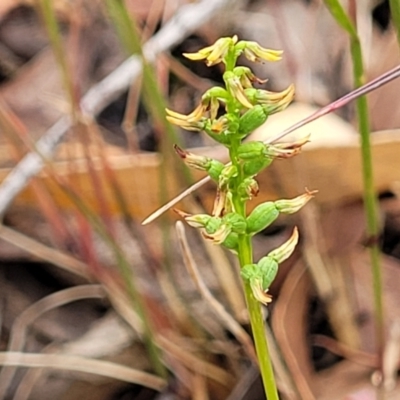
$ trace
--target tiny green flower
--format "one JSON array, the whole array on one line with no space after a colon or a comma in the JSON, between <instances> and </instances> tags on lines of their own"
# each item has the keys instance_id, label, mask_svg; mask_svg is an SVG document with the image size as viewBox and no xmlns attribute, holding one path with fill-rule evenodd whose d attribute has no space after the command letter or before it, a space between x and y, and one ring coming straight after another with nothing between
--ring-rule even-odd
<instances>
[{"instance_id":1,"label":"tiny green flower","mask_svg":"<svg viewBox=\"0 0 400 400\"><path fill-rule=\"evenodd\" d=\"M246 264L241 270L241 274L244 280L248 281L255 299L265 305L272 302L272 296L267 293L269 289L269 284L266 288L264 284L264 279L263 272L257 264ZM276 270L278 266L275 262Z\"/></svg>"},{"instance_id":2,"label":"tiny green flower","mask_svg":"<svg viewBox=\"0 0 400 400\"><path fill-rule=\"evenodd\" d=\"M227 165L222 171L219 178L219 188L222 189L227 188L232 180L232 178L236 178L238 175L237 167L232 165Z\"/></svg>"},{"instance_id":3,"label":"tiny green flower","mask_svg":"<svg viewBox=\"0 0 400 400\"><path fill-rule=\"evenodd\" d=\"M253 62L260 62L263 60L273 62L281 60L281 56L284 51L278 50L273 50L264 48L256 42L252 41L240 41L236 46L236 48L243 48L244 56L249 60Z\"/></svg>"},{"instance_id":4,"label":"tiny green flower","mask_svg":"<svg viewBox=\"0 0 400 400\"><path fill-rule=\"evenodd\" d=\"M195 215L189 214L177 209L173 210L184 219L188 225L189 225L200 230L201 233L204 238L213 242L216 244L221 244L226 238L231 231L231 227L223 223L221 218L215 217L205 214L197 214Z\"/></svg>"},{"instance_id":5,"label":"tiny green flower","mask_svg":"<svg viewBox=\"0 0 400 400\"><path fill-rule=\"evenodd\" d=\"M246 231L246 222L245 218L240 215L236 213L227 213L222 219L223 223L231 227L231 231L238 234L244 234Z\"/></svg>"},{"instance_id":6,"label":"tiny green flower","mask_svg":"<svg viewBox=\"0 0 400 400\"><path fill-rule=\"evenodd\" d=\"M227 188L222 188L218 187L216 196L214 202L213 210L212 215L214 216L221 217L226 214L233 212L234 208L232 203L232 199L231 192L228 191Z\"/></svg>"},{"instance_id":7,"label":"tiny green flower","mask_svg":"<svg viewBox=\"0 0 400 400\"><path fill-rule=\"evenodd\" d=\"M192 131L201 131L204 127L207 120L204 116L206 109L204 105L200 104L193 112L187 115L178 113L168 109L165 110L167 114L166 119L171 123L179 126L187 130Z\"/></svg>"},{"instance_id":8,"label":"tiny green flower","mask_svg":"<svg viewBox=\"0 0 400 400\"><path fill-rule=\"evenodd\" d=\"M308 140L308 136L295 142L287 143L279 143L272 145L256 141L252 141L241 144L238 149L238 158L243 161L243 171L246 176L254 176L266 167L270 165L275 158L284 159L295 156L300 152L302 147ZM249 112L257 107L256 105L253 109L248 111Z\"/></svg>"},{"instance_id":9,"label":"tiny green flower","mask_svg":"<svg viewBox=\"0 0 400 400\"><path fill-rule=\"evenodd\" d=\"M279 264L286 260L293 252L298 242L298 236L299 238L297 227L295 227L290 238L278 248L272 251L266 256L260 259L257 264L249 264L244 266L241 271L242 277L249 282L254 296L257 300L264 304L266 304L272 301L272 297L266 293L277 275Z\"/></svg>"},{"instance_id":10,"label":"tiny green flower","mask_svg":"<svg viewBox=\"0 0 400 400\"><path fill-rule=\"evenodd\" d=\"M242 183L238 186L238 192L240 196L243 201L247 200L251 200L252 198L257 196L259 192L259 187L257 182L253 177L249 177L244 179Z\"/></svg>"},{"instance_id":11,"label":"tiny green flower","mask_svg":"<svg viewBox=\"0 0 400 400\"><path fill-rule=\"evenodd\" d=\"M173 145L176 152L183 160L188 166L196 169L206 171L214 181L218 181L220 175L225 166L224 164L218 161L205 156L200 156L182 149L177 145Z\"/></svg>"},{"instance_id":12,"label":"tiny green flower","mask_svg":"<svg viewBox=\"0 0 400 400\"><path fill-rule=\"evenodd\" d=\"M183 54L186 58L197 61L198 60L206 60L206 66L212 66L221 62L224 62L224 59L227 54L229 49L233 47L236 43L238 39L236 35L231 38L229 37L220 38L212 45L202 49L195 53L185 53Z\"/></svg>"},{"instance_id":13,"label":"tiny green flower","mask_svg":"<svg viewBox=\"0 0 400 400\"><path fill-rule=\"evenodd\" d=\"M207 111L212 122L217 117L220 106L220 102L226 102L227 97L228 93L224 88L220 87L212 87L204 93L201 99L201 104L206 112ZM204 111L203 116L206 116L206 113Z\"/></svg>"},{"instance_id":14,"label":"tiny green flower","mask_svg":"<svg viewBox=\"0 0 400 400\"><path fill-rule=\"evenodd\" d=\"M215 134L220 134L227 130L229 126L229 121L227 117L226 116L222 116L214 121L213 120L209 129Z\"/></svg>"},{"instance_id":15,"label":"tiny green flower","mask_svg":"<svg viewBox=\"0 0 400 400\"><path fill-rule=\"evenodd\" d=\"M210 223L210 227L219 226L221 222L219 218L215 218L207 214L201 214L193 215L185 212L175 208L173 210L181 217L191 226L195 228L206 228Z\"/></svg>"},{"instance_id":16,"label":"tiny green flower","mask_svg":"<svg viewBox=\"0 0 400 400\"><path fill-rule=\"evenodd\" d=\"M239 78L243 88L251 88L253 87L253 83L257 83L261 84L267 82L267 80L263 80L259 78L252 72L250 68L241 66L233 68L233 73Z\"/></svg>"},{"instance_id":17,"label":"tiny green flower","mask_svg":"<svg viewBox=\"0 0 400 400\"><path fill-rule=\"evenodd\" d=\"M240 104L245 107L251 109L253 105L246 96L245 90L242 85L241 80L234 72L230 71L226 71L223 76L227 89ZM252 89L247 89L250 90Z\"/></svg>"},{"instance_id":18,"label":"tiny green flower","mask_svg":"<svg viewBox=\"0 0 400 400\"><path fill-rule=\"evenodd\" d=\"M215 244L222 244L226 239L231 232L232 230L230 226L225 224L221 224L218 229L212 232L212 231L205 230L201 230L202 235L205 239L210 241L214 243Z\"/></svg>"},{"instance_id":19,"label":"tiny green flower","mask_svg":"<svg viewBox=\"0 0 400 400\"><path fill-rule=\"evenodd\" d=\"M244 90L247 100L254 105L259 104L264 106L266 111L269 115L283 110L291 103L294 97L295 92L294 85L290 85L288 88L281 92L273 92L261 89L249 88Z\"/></svg>"},{"instance_id":20,"label":"tiny green flower","mask_svg":"<svg viewBox=\"0 0 400 400\"><path fill-rule=\"evenodd\" d=\"M244 161L242 165L245 176L251 177L255 175L265 168L270 165L274 158L274 156L270 154L266 153L267 145L262 142L255 141L252 141L241 144L238 149L238 158Z\"/></svg>"}]
</instances>

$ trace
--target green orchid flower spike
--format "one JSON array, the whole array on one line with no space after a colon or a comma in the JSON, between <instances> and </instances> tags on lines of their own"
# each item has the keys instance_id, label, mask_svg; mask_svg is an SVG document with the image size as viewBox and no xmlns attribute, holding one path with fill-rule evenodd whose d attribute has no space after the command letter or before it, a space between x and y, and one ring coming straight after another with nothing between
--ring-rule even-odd
<instances>
[{"instance_id":1,"label":"green orchid flower spike","mask_svg":"<svg viewBox=\"0 0 400 400\"><path fill-rule=\"evenodd\" d=\"M278 272L278 268L279 264L286 260L293 252L296 246L299 237L297 228L295 227L291 236L286 242L276 249L272 251L266 256L260 259L258 263L245 265L241 270L242 277L249 282L255 297L258 301L266 305L272 301L272 296L267 293Z\"/></svg>"},{"instance_id":2,"label":"green orchid flower spike","mask_svg":"<svg viewBox=\"0 0 400 400\"><path fill-rule=\"evenodd\" d=\"M284 110L293 100L295 91L292 85L280 92L272 92L253 86L267 82L256 77L250 68L236 65L238 58L242 55L252 62L275 62L281 59L282 51L263 48L255 42L238 40L237 36L220 38L212 45L193 53L184 54L188 59L204 61L208 67L221 63L226 67L223 76L224 87L214 87L206 91L201 98L200 103L190 114L186 115L167 109L167 118L170 122L190 131L202 131L229 150L230 163L225 165L219 161L187 151L175 145L175 151L189 167L202 170L208 173L217 186L217 192L212 213L193 215L179 210L175 210L190 226L199 229L205 239L222 246L236 254L239 260L248 308L262 376L267 395L269 400L277 400L278 397L262 323L261 304L266 305L272 302L272 296L268 293L270 286L278 273L279 265L293 253L299 238L297 227L286 242L255 263L252 254L252 237L273 223L281 213L292 214L300 210L315 195L316 191L307 191L298 197L267 202L257 205L249 215L246 210L247 202L258 195L259 189L256 178L258 173L269 166L276 158L283 159L295 156L309 140L308 136L290 143L284 142L271 145L261 142L244 140L256 129L265 123L271 114Z\"/></svg>"}]
</instances>

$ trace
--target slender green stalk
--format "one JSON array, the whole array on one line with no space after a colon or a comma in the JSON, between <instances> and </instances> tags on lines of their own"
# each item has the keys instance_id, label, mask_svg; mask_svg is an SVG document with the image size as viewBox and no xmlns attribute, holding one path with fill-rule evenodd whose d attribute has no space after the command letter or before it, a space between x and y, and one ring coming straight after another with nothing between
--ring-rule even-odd
<instances>
[{"instance_id":1,"label":"slender green stalk","mask_svg":"<svg viewBox=\"0 0 400 400\"><path fill-rule=\"evenodd\" d=\"M113 251L116 258L118 268L126 287L126 291L134 309L136 310L143 324L143 339L153 366L156 373L164 378L167 378L167 371L160 357L160 352L155 343L153 331L142 297L137 288L136 282L130 266L122 250L104 227L101 221L98 217L75 192L75 191L63 182L59 181L60 188L65 192L91 224L95 230L110 247Z\"/></svg>"},{"instance_id":2,"label":"slender green stalk","mask_svg":"<svg viewBox=\"0 0 400 400\"><path fill-rule=\"evenodd\" d=\"M260 204L247 216L246 203L258 193L258 184L255 177L276 158L285 158L295 155L308 140L307 138L291 143L280 143L269 145L255 141L242 142L247 136L266 121L269 115L285 109L293 99L294 89L292 84L285 90L277 93L255 88L253 82L263 82L254 75L250 68L236 65L238 57L242 54L251 61L278 61L281 57L281 51L265 49L255 42L241 41L236 36L218 39L213 45L200 50L196 53L184 54L187 58L194 60L204 60L208 66L222 63L226 66L223 78L226 87L212 87L202 95L200 104L188 116L167 109L167 120L188 130L197 131L204 131L212 138L228 148L231 162L226 165L217 160L194 154L179 148L176 149L179 156L191 167L207 171L218 186L218 190L212 215L202 214L193 215L177 210L189 225L198 228L206 239L223 246L237 254L244 283L245 295L263 383L268 400L275 400L279 399L262 317L261 303L266 305L272 301L272 297L267 292L278 271L279 264L290 257L298 241L298 232L296 227L288 240L255 263L253 261L252 237L267 227L282 213L292 214L302 208L313 196L313 192L308 192L293 199L285 199ZM221 105L226 113L220 116Z\"/></svg>"},{"instance_id":3,"label":"slender green stalk","mask_svg":"<svg viewBox=\"0 0 400 400\"><path fill-rule=\"evenodd\" d=\"M395 27L397 34L397 39L400 47L400 0L389 0L390 9L393 23Z\"/></svg>"},{"instance_id":4,"label":"slender green stalk","mask_svg":"<svg viewBox=\"0 0 400 400\"><path fill-rule=\"evenodd\" d=\"M114 252L120 272L126 286L127 293L143 323L144 329L144 341L155 370L160 376L167 377L167 371L161 360L159 351L155 344L151 325L144 306L143 301L134 281L129 264L121 249L103 226L100 220L84 202L80 199L78 195L67 186L61 183L60 186L68 195L89 221L95 229L111 247ZM44 21L56 60L60 67L62 75L62 78L71 108L72 117L76 122L79 109L79 105L74 95L73 84L69 71L60 33L51 0L40 0L39 4L41 9Z\"/></svg>"},{"instance_id":5,"label":"slender green stalk","mask_svg":"<svg viewBox=\"0 0 400 400\"><path fill-rule=\"evenodd\" d=\"M153 69L144 56L142 51L141 40L135 21L126 8L123 0L107 0L106 4L110 15L113 20L119 36L126 50L131 54L136 54L141 56L143 76L142 84L143 94L143 98L146 108L153 120L155 125L162 134L160 137L161 149L165 160L169 161L174 165L178 166L177 158L171 157L170 149L174 143L179 143L180 140L175 131L165 118L165 112L166 104L157 83ZM182 169L180 163L176 170L177 176L182 176L186 183L191 182L191 177L187 168ZM164 178L163 182L167 181Z\"/></svg>"},{"instance_id":6,"label":"slender green stalk","mask_svg":"<svg viewBox=\"0 0 400 400\"><path fill-rule=\"evenodd\" d=\"M244 284L246 302L249 314L252 331L263 384L268 400L279 400L277 389L266 337L264 329L264 323L262 315L261 304L255 299L249 282L245 281ZM236 167L238 172L238 176L232 191L232 202L236 212L244 218L247 218L246 206L246 202L242 200L238 191L238 187L244 178L243 173L238 156L238 151L241 141L232 139L229 151L232 165ZM246 266L253 263L253 254L251 237L247 234L238 235L238 257L241 269ZM235 103L234 96L228 92L228 98L226 106L227 112L232 115L238 112ZM226 71L232 71L234 67L236 59L227 57Z\"/></svg>"},{"instance_id":7,"label":"slender green stalk","mask_svg":"<svg viewBox=\"0 0 400 400\"><path fill-rule=\"evenodd\" d=\"M268 400L279 400L269 349L264 329L264 322L260 303L255 299L251 288L249 282L244 282L245 296L251 324L254 341L262 379ZM239 258L241 267L252 263L252 246L249 237L244 236L243 238L239 238Z\"/></svg>"},{"instance_id":8,"label":"slender green stalk","mask_svg":"<svg viewBox=\"0 0 400 400\"><path fill-rule=\"evenodd\" d=\"M74 119L76 119L76 113L79 108L79 106L74 94L72 79L69 70L65 52L62 40L54 9L51 0L39 0L40 8L44 23L56 61L60 67L64 89L66 92L71 109L71 113Z\"/></svg>"},{"instance_id":9,"label":"slender green stalk","mask_svg":"<svg viewBox=\"0 0 400 400\"><path fill-rule=\"evenodd\" d=\"M362 161L362 168L364 191L364 198L367 226L367 232L370 243L370 249L371 265L373 280L374 302L376 326L376 336L378 351L381 356L384 345L384 317L382 287L382 280L380 262L380 253L377 241L380 231L380 226L378 216L378 210L374 185L369 122L367 100L364 95L356 100L357 114L360 134ZM325 0L326 5L336 20L338 24L344 28L350 37L351 53L353 64L353 70L354 82L356 87L361 87L365 82L361 45L358 36L356 29L340 4L338 0Z\"/></svg>"}]
</instances>

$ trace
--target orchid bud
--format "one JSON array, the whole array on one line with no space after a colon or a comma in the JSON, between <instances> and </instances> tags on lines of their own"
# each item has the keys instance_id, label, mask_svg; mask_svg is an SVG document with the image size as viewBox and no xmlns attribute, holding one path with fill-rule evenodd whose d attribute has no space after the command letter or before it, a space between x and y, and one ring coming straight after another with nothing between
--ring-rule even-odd
<instances>
[{"instance_id":1,"label":"orchid bud","mask_svg":"<svg viewBox=\"0 0 400 400\"><path fill-rule=\"evenodd\" d=\"M245 107L251 109L253 106L247 98L245 93L245 89L243 87L239 77L236 76L234 72L230 71L226 71L223 76L227 89L240 104Z\"/></svg>"},{"instance_id":2,"label":"orchid bud","mask_svg":"<svg viewBox=\"0 0 400 400\"><path fill-rule=\"evenodd\" d=\"M231 227L232 232L234 232L240 234L244 234L246 231L246 222L245 218L240 215L236 213L230 213L225 215L222 219L223 223Z\"/></svg>"},{"instance_id":3,"label":"orchid bud","mask_svg":"<svg viewBox=\"0 0 400 400\"><path fill-rule=\"evenodd\" d=\"M298 241L298 229L295 227L291 236L286 242L276 249L272 251L266 256L260 259L257 264L249 264L244 266L241 271L242 277L250 284L253 294L256 299L264 304L266 304L272 301L271 296L267 294L269 288L276 277L280 263L286 260L293 252Z\"/></svg>"},{"instance_id":4,"label":"orchid bud","mask_svg":"<svg viewBox=\"0 0 400 400\"><path fill-rule=\"evenodd\" d=\"M207 134L209 136L215 141L228 147L230 143L230 139L227 134L225 130L221 128L220 122L216 121L212 122L208 120L204 123L203 129Z\"/></svg>"},{"instance_id":5,"label":"orchid bud","mask_svg":"<svg viewBox=\"0 0 400 400\"><path fill-rule=\"evenodd\" d=\"M234 232L231 232L225 239L221 244L232 252L237 253L238 243L238 234Z\"/></svg>"},{"instance_id":6,"label":"orchid bud","mask_svg":"<svg viewBox=\"0 0 400 400\"><path fill-rule=\"evenodd\" d=\"M249 141L251 142L242 143L238 148L238 158L242 159L243 160L249 160L257 158L264 155L265 148L266 146L263 142L259 141ZM254 110L258 107L256 105L254 108L248 111L245 115Z\"/></svg>"},{"instance_id":7,"label":"orchid bud","mask_svg":"<svg viewBox=\"0 0 400 400\"><path fill-rule=\"evenodd\" d=\"M211 227L211 225L208 225L206 229L202 230L201 231L203 237L207 240L211 241L215 244L221 244L225 241L227 237L231 232L231 228L230 226L226 224L220 223L219 227L217 224L216 224ZM218 227L219 228L215 229L214 228Z\"/></svg>"},{"instance_id":8,"label":"orchid bud","mask_svg":"<svg viewBox=\"0 0 400 400\"><path fill-rule=\"evenodd\" d=\"M173 209L191 226L200 229L202 236L207 240L211 241L216 244L220 244L224 242L228 235L231 233L232 229L231 225L223 222L221 218L212 216L205 214L201 214L191 215L176 209Z\"/></svg>"},{"instance_id":9,"label":"orchid bud","mask_svg":"<svg viewBox=\"0 0 400 400\"><path fill-rule=\"evenodd\" d=\"M212 87L203 94L201 102L205 107L209 114L211 121L214 121L217 117L220 106L220 101L225 102L227 98L228 94L224 88L220 87Z\"/></svg>"},{"instance_id":10,"label":"orchid bud","mask_svg":"<svg viewBox=\"0 0 400 400\"><path fill-rule=\"evenodd\" d=\"M216 232L220 229L222 224L222 220L220 218L216 217L210 217L204 227L205 231L210 234L214 234ZM187 218L186 220L189 224L190 222Z\"/></svg>"},{"instance_id":11,"label":"orchid bud","mask_svg":"<svg viewBox=\"0 0 400 400\"><path fill-rule=\"evenodd\" d=\"M203 100L207 99L216 98L223 101L226 101L228 94L226 90L222 87L218 86L215 86L209 89L205 92L204 93L202 97Z\"/></svg>"},{"instance_id":12,"label":"orchid bud","mask_svg":"<svg viewBox=\"0 0 400 400\"><path fill-rule=\"evenodd\" d=\"M243 163L243 171L244 175L250 177L254 176L267 167L272 163L273 159L273 158L264 157L260 157L260 158Z\"/></svg>"},{"instance_id":13,"label":"orchid bud","mask_svg":"<svg viewBox=\"0 0 400 400\"><path fill-rule=\"evenodd\" d=\"M256 129L265 123L269 115L269 114L264 106L257 104L252 108L245 112L240 119L239 126L239 133L242 137L246 137Z\"/></svg>"},{"instance_id":14,"label":"orchid bud","mask_svg":"<svg viewBox=\"0 0 400 400\"><path fill-rule=\"evenodd\" d=\"M274 202L265 202L255 207L246 220L247 224L247 233L253 235L263 230L276 220L279 215L279 212L275 206Z\"/></svg>"},{"instance_id":15,"label":"orchid bud","mask_svg":"<svg viewBox=\"0 0 400 400\"><path fill-rule=\"evenodd\" d=\"M244 266L241 270L241 274L244 280L249 283L253 294L256 299L260 302L266 305L272 301L272 297L267 294L270 284L275 277L278 269L278 263L270 263L270 271L266 267L263 271L258 264L249 264Z\"/></svg>"},{"instance_id":16,"label":"orchid bud","mask_svg":"<svg viewBox=\"0 0 400 400\"><path fill-rule=\"evenodd\" d=\"M236 167L232 165L226 165L220 174L219 179L219 188L224 188L228 186L231 179L237 177L238 173Z\"/></svg>"},{"instance_id":17,"label":"orchid bud","mask_svg":"<svg viewBox=\"0 0 400 400\"><path fill-rule=\"evenodd\" d=\"M235 67L233 70L234 74L240 79L241 83L244 88L249 88L253 87L253 83L255 82L261 84L267 82L267 80L263 80L254 75L250 68L242 66L238 66L240 67Z\"/></svg>"},{"instance_id":18,"label":"orchid bud","mask_svg":"<svg viewBox=\"0 0 400 400\"><path fill-rule=\"evenodd\" d=\"M181 217L191 226L195 228L205 228L210 221L214 218L215 220L215 217L213 217L207 214L200 214L192 215L177 209L173 210ZM211 224L215 224L217 222L213 221L215 222L211 222Z\"/></svg>"},{"instance_id":19,"label":"orchid bud","mask_svg":"<svg viewBox=\"0 0 400 400\"><path fill-rule=\"evenodd\" d=\"M268 289L274 280L277 274L278 270L278 263L276 260L268 256L261 258L257 264L259 270L262 277L262 287L264 291Z\"/></svg>"},{"instance_id":20,"label":"orchid bud","mask_svg":"<svg viewBox=\"0 0 400 400\"><path fill-rule=\"evenodd\" d=\"M254 176L273 162L273 157L265 154L267 144L266 146L263 142L252 141L240 145L238 149L238 157L243 160L247 160L242 164L243 171L246 176Z\"/></svg>"},{"instance_id":21,"label":"orchid bud","mask_svg":"<svg viewBox=\"0 0 400 400\"><path fill-rule=\"evenodd\" d=\"M240 196L241 200L250 200L254 197L258 195L259 191L259 187L257 182L254 178L250 177L244 179L242 183L238 186L238 193Z\"/></svg>"},{"instance_id":22,"label":"orchid bud","mask_svg":"<svg viewBox=\"0 0 400 400\"><path fill-rule=\"evenodd\" d=\"M225 167L224 164L216 160L211 160L210 164L209 165L206 170L209 175L213 180L217 182L219 181L219 177L224 167Z\"/></svg>"}]
</instances>

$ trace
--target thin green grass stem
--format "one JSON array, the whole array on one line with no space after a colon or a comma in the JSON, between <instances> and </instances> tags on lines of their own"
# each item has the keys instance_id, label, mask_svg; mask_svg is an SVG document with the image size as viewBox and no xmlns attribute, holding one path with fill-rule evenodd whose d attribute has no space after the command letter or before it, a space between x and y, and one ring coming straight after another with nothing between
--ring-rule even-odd
<instances>
[{"instance_id":1,"label":"thin green grass stem","mask_svg":"<svg viewBox=\"0 0 400 400\"><path fill-rule=\"evenodd\" d=\"M364 96L357 99L356 105L361 144L362 167L364 200L367 225L367 233L370 243L370 253L373 282L374 300L376 331L376 337L378 352L381 357L385 338L384 327L384 317L382 287L382 281L380 261L380 253L377 241L380 231L377 202L374 186L372 158L370 139L370 131L367 98ZM340 26L344 28L350 37L351 54L352 58L354 83L356 87L361 87L365 82L361 45L358 36L356 29L340 4L338 0L325 0L326 5Z\"/></svg>"},{"instance_id":2,"label":"thin green grass stem","mask_svg":"<svg viewBox=\"0 0 400 400\"><path fill-rule=\"evenodd\" d=\"M110 15L114 22L118 34L126 50L131 54L135 54L140 56L142 63L142 68L143 78L142 82L143 98L146 108L159 132L161 133L160 138L161 150L164 161L171 163L177 176L182 178L184 184L192 182L191 174L187 168L183 168L178 158L173 156L170 150L173 144L180 144L180 140L175 130L165 118L165 112L166 104L163 96L158 86L153 68L144 57L142 47L141 38L136 25L136 22L130 14L122 0L107 0L106 4ZM161 182L167 181L164 176Z\"/></svg>"},{"instance_id":3,"label":"thin green grass stem","mask_svg":"<svg viewBox=\"0 0 400 400\"><path fill-rule=\"evenodd\" d=\"M392 20L396 30L397 36L397 40L400 47L400 0L389 0L390 9Z\"/></svg>"},{"instance_id":4,"label":"thin green grass stem","mask_svg":"<svg viewBox=\"0 0 400 400\"><path fill-rule=\"evenodd\" d=\"M143 323L144 329L144 341L154 368L156 373L165 378L167 375L167 371L160 358L159 350L156 346L153 337L151 325L146 313L142 298L138 291L132 275L130 266L122 251L114 240L106 231L99 219L91 209L85 205L81 199L72 190L68 190L67 186L61 185L61 186L84 215L91 223L95 229L112 248L116 257L118 266L126 287L128 295ZM40 5L44 21L56 60L60 67L64 85L71 107L71 112L74 119L76 119L76 112L80 109L75 99L72 80L69 71L60 33L51 0L40 0Z\"/></svg>"},{"instance_id":5,"label":"thin green grass stem","mask_svg":"<svg viewBox=\"0 0 400 400\"><path fill-rule=\"evenodd\" d=\"M72 79L69 70L62 39L53 6L51 0L40 0L39 3L44 23L56 61L60 68L63 83L71 109L71 113L74 120L77 120L76 113L80 108L75 98Z\"/></svg>"},{"instance_id":6,"label":"thin green grass stem","mask_svg":"<svg viewBox=\"0 0 400 400\"><path fill-rule=\"evenodd\" d=\"M137 288L136 282L130 266L122 250L107 231L98 217L71 188L59 182L60 186L63 190L87 219L95 230L110 247L113 251L116 258L118 268L125 285L128 296L132 303L133 308L135 309L142 321L144 330L143 335L143 339L150 358L151 362L156 373L163 378L167 378L167 371L161 359L160 351L155 343L152 326L148 317L144 303L141 295Z\"/></svg>"}]
</instances>

